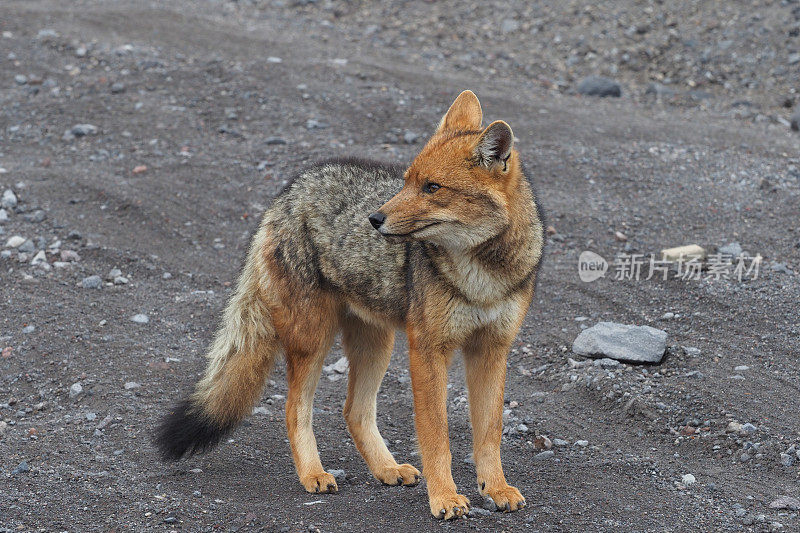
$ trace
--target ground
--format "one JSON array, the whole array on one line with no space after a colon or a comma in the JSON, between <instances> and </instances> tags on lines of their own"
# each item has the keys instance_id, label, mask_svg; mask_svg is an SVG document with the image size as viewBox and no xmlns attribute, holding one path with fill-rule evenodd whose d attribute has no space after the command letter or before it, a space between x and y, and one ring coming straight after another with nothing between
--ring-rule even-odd
<instances>
[{"instance_id":1,"label":"ground","mask_svg":"<svg viewBox=\"0 0 800 533\"><path fill-rule=\"evenodd\" d=\"M588 7L569 3L488 2L468 12L464 2L370 2L72 1L5 1L0 9L0 189L11 189L19 201L0 222L0 299L0 531L212 531L438 531L799 531L798 510L769 507L780 494L800 498L796 449L800 444L800 308L800 136L788 127L798 81L797 2L721 3L603 3ZM204 367L203 355L260 214L289 178L307 163L334 156L355 156L408 163L458 92L468 87L480 97L486 119L509 121L551 227L536 297L508 361L506 434L502 446L506 475L525 494L529 506L517 513L479 513L455 522L439 523L429 515L424 482L415 488L386 487L373 480L348 436L341 414L347 379L327 370L318 389L314 424L324 465L344 472L336 495L308 495L296 479L283 423L284 370L278 367L255 414L214 452L174 465L161 464L149 441L155 423L171 404L188 392ZM757 279L616 280L613 264L604 278L587 284L578 278L578 255L588 249L612 261L617 253L650 255L670 246L698 243L711 251L732 241L763 260ZM653 326L668 332L668 354L660 366L596 365L571 354L571 343L582 329L602 320ZM400 337L379 397L379 425L397 459L418 465L405 341ZM451 372L450 429L455 482L478 508L462 365L456 360ZM576 94L577 82L590 73L611 76L623 84L622 98L592 98ZM670 99L645 94L649 83L666 79L678 89ZM32 241L17 249L5 244L14 235ZM342 357L338 342L328 362Z\"/></svg>"}]
</instances>

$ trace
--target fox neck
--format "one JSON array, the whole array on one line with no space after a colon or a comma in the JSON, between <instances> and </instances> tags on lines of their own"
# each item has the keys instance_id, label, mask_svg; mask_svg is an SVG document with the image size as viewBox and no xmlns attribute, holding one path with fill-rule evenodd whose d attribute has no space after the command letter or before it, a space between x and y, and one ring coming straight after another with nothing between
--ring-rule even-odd
<instances>
[{"instance_id":1,"label":"fox neck","mask_svg":"<svg viewBox=\"0 0 800 533\"><path fill-rule=\"evenodd\" d=\"M491 305L506 298L532 276L541 256L542 233L532 193L526 181L521 179L517 189L509 198L507 206L509 221L499 233L469 249L445 246L438 246L431 256L436 267L463 297L472 303L480 305Z\"/></svg>"}]
</instances>

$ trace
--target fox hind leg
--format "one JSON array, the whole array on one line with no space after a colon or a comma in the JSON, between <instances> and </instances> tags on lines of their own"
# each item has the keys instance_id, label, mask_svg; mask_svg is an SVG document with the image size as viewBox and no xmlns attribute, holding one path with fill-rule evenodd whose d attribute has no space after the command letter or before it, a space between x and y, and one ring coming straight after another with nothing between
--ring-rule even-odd
<instances>
[{"instance_id":1,"label":"fox hind leg","mask_svg":"<svg viewBox=\"0 0 800 533\"><path fill-rule=\"evenodd\" d=\"M416 485L420 478L420 472L410 464L398 465L380 434L376 422L376 397L383 377L388 367L394 340L394 331L391 327L369 324L351 314L343 320L343 343L349 363L348 390L344 413L348 428L356 446L376 479L388 485Z\"/></svg>"},{"instance_id":2,"label":"fox hind leg","mask_svg":"<svg viewBox=\"0 0 800 533\"><path fill-rule=\"evenodd\" d=\"M313 401L325 356L331 347L337 326L333 318L335 314L332 307L321 301L317 301L308 306L302 316L297 310L284 308L274 311L276 327L285 351L287 368L288 390L286 405L286 426L296 469L302 485L308 492L317 493L337 492L338 488L334 477L323 469L320 459L312 427L313 411Z\"/></svg>"}]
</instances>

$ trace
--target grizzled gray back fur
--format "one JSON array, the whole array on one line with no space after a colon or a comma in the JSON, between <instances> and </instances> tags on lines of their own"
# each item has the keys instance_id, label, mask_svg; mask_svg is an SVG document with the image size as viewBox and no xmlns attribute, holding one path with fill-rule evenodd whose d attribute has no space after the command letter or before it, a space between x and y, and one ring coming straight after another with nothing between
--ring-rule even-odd
<instances>
[{"instance_id":1,"label":"grizzled gray back fur","mask_svg":"<svg viewBox=\"0 0 800 533\"><path fill-rule=\"evenodd\" d=\"M405 286L407 255L406 244L390 242L373 229L367 216L379 208L403 187L403 169L397 166L353 159L345 159L318 164L301 172L276 199L264 218L265 225L276 243L274 258L287 275L298 277L310 288L338 291L397 321L403 321L408 305Z\"/></svg>"}]
</instances>

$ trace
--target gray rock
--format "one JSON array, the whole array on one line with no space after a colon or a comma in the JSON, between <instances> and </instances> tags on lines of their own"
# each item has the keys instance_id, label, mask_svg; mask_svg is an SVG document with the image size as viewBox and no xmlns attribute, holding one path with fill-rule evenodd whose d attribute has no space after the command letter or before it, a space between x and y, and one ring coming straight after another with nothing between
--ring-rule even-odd
<instances>
[{"instance_id":1,"label":"gray rock","mask_svg":"<svg viewBox=\"0 0 800 533\"><path fill-rule=\"evenodd\" d=\"M11 248L18 248L26 242L25 238L18 235L10 237L7 241L5 246Z\"/></svg>"},{"instance_id":2,"label":"gray rock","mask_svg":"<svg viewBox=\"0 0 800 533\"><path fill-rule=\"evenodd\" d=\"M24 327L22 331L25 334L29 334L34 332L35 330L35 326L31 325L27 325L29 326Z\"/></svg>"},{"instance_id":3,"label":"gray rock","mask_svg":"<svg viewBox=\"0 0 800 533\"><path fill-rule=\"evenodd\" d=\"M607 97L620 97L622 93L622 89L620 84L613 80L602 76L589 76L580 82L577 89L580 94L588 96Z\"/></svg>"},{"instance_id":4,"label":"gray rock","mask_svg":"<svg viewBox=\"0 0 800 533\"><path fill-rule=\"evenodd\" d=\"M416 133L411 131L406 131L404 134L403 138L405 143L408 144L412 144L416 143L419 137L420 136Z\"/></svg>"},{"instance_id":5,"label":"gray rock","mask_svg":"<svg viewBox=\"0 0 800 533\"><path fill-rule=\"evenodd\" d=\"M673 96L677 94L676 90L672 88L656 82L652 82L654 83L649 84L645 92L646 95L654 95L658 98L668 98Z\"/></svg>"},{"instance_id":6,"label":"gray rock","mask_svg":"<svg viewBox=\"0 0 800 533\"><path fill-rule=\"evenodd\" d=\"M519 29L520 25L518 21L514 19L504 19L501 24L501 29L500 27L502 33L511 33L516 31Z\"/></svg>"},{"instance_id":7,"label":"gray rock","mask_svg":"<svg viewBox=\"0 0 800 533\"><path fill-rule=\"evenodd\" d=\"M534 460L539 460L537 461L546 460L551 458L556 454L551 450L547 450L539 453L534 456Z\"/></svg>"},{"instance_id":8,"label":"gray rock","mask_svg":"<svg viewBox=\"0 0 800 533\"><path fill-rule=\"evenodd\" d=\"M126 390L130 390L139 388L142 386L137 382L131 381L129 382L125 382L124 385L124 389Z\"/></svg>"},{"instance_id":9,"label":"gray rock","mask_svg":"<svg viewBox=\"0 0 800 533\"><path fill-rule=\"evenodd\" d=\"M480 507L472 507L466 515L472 518L476 518L482 516L490 516L493 512L491 510Z\"/></svg>"},{"instance_id":10,"label":"gray rock","mask_svg":"<svg viewBox=\"0 0 800 533\"><path fill-rule=\"evenodd\" d=\"M319 129L323 129L328 127L328 124L322 121L315 119L308 119L305 125L308 130Z\"/></svg>"},{"instance_id":11,"label":"gray rock","mask_svg":"<svg viewBox=\"0 0 800 533\"><path fill-rule=\"evenodd\" d=\"M75 382L77 383L72 384L69 389L69 397L71 398L75 398L79 396L79 395L83 393L83 388L80 382Z\"/></svg>"},{"instance_id":12,"label":"gray rock","mask_svg":"<svg viewBox=\"0 0 800 533\"><path fill-rule=\"evenodd\" d=\"M793 511L800 511L800 501L796 498L786 495L782 495L777 497L777 499L770 503L769 507L773 509L785 509Z\"/></svg>"},{"instance_id":13,"label":"gray rock","mask_svg":"<svg viewBox=\"0 0 800 533\"><path fill-rule=\"evenodd\" d=\"M19 85L24 85L28 83L28 79L26 75L18 74L14 76L14 78L15 82Z\"/></svg>"},{"instance_id":14,"label":"gray rock","mask_svg":"<svg viewBox=\"0 0 800 533\"><path fill-rule=\"evenodd\" d=\"M26 461L22 461L12 472L14 475L22 473L26 473L30 471L30 467Z\"/></svg>"},{"instance_id":15,"label":"gray rock","mask_svg":"<svg viewBox=\"0 0 800 533\"><path fill-rule=\"evenodd\" d=\"M97 127L91 124L77 124L73 126L73 127L66 131L62 137L62 140L66 141L70 141L76 139L74 138L83 137L89 135L96 135L99 131Z\"/></svg>"},{"instance_id":16,"label":"gray rock","mask_svg":"<svg viewBox=\"0 0 800 533\"><path fill-rule=\"evenodd\" d=\"M330 474L338 481L341 481L345 479L345 475L346 475L345 471L340 469L329 469L328 472Z\"/></svg>"},{"instance_id":17,"label":"gray rock","mask_svg":"<svg viewBox=\"0 0 800 533\"><path fill-rule=\"evenodd\" d=\"M9 218L8 214L6 210L7 209L0 209L0 224L7 222Z\"/></svg>"},{"instance_id":18,"label":"gray rock","mask_svg":"<svg viewBox=\"0 0 800 533\"><path fill-rule=\"evenodd\" d=\"M131 317L131 321L132 321L138 324L145 324L149 323L149 317L145 314L136 314Z\"/></svg>"},{"instance_id":19,"label":"gray rock","mask_svg":"<svg viewBox=\"0 0 800 533\"><path fill-rule=\"evenodd\" d=\"M117 94L122 93L124 92L126 88L124 84L118 82L113 84L112 83L111 90L110 88L112 94Z\"/></svg>"},{"instance_id":20,"label":"gray rock","mask_svg":"<svg viewBox=\"0 0 800 533\"><path fill-rule=\"evenodd\" d=\"M720 254L724 254L731 255L737 257L743 253L743 250L741 246L738 242L733 242L719 248L718 250Z\"/></svg>"},{"instance_id":21,"label":"gray rock","mask_svg":"<svg viewBox=\"0 0 800 533\"><path fill-rule=\"evenodd\" d=\"M796 131L800 131L800 111L796 111L792 116L790 120L790 126L792 130Z\"/></svg>"},{"instance_id":22,"label":"gray rock","mask_svg":"<svg viewBox=\"0 0 800 533\"><path fill-rule=\"evenodd\" d=\"M627 325L609 322L600 322L594 326L582 331L575 340L572 347L573 352L577 354L592 357L605 357L621 361L643 363L657 363L661 361L666 350L666 332L647 326L641 326Z\"/></svg>"},{"instance_id":23,"label":"gray rock","mask_svg":"<svg viewBox=\"0 0 800 533\"><path fill-rule=\"evenodd\" d=\"M36 251L36 247L32 240L28 239L23 243L23 244L19 246L18 250L23 253L33 253Z\"/></svg>"},{"instance_id":24,"label":"gray rock","mask_svg":"<svg viewBox=\"0 0 800 533\"><path fill-rule=\"evenodd\" d=\"M43 222L46 218L46 211L39 209L29 213L24 214L23 217L26 221L34 223L38 223Z\"/></svg>"},{"instance_id":25,"label":"gray rock","mask_svg":"<svg viewBox=\"0 0 800 533\"><path fill-rule=\"evenodd\" d=\"M794 455L786 453L781 453L780 456L780 463L785 467L792 467L794 464L796 459Z\"/></svg>"},{"instance_id":26,"label":"gray rock","mask_svg":"<svg viewBox=\"0 0 800 533\"><path fill-rule=\"evenodd\" d=\"M788 64L790 65L794 65L798 63L800 63L800 53L795 53L788 56Z\"/></svg>"},{"instance_id":27,"label":"gray rock","mask_svg":"<svg viewBox=\"0 0 800 533\"><path fill-rule=\"evenodd\" d=\"M555 446L557 446L561 447L569 445L569 442L563 439L555 438L552 441Z\"/></svg>"},{"instance_id":28,"label":"gray rock","mask_svg":"<svg viewBox=\"0 0 800 533\"><path fill-rule=\"evenodd\" d=\"M18 201L17 197L11 189L6 189L3 193L2 198L0 201L0 206L4 208L12 208L17 207Z\"/></svg>"},{"instance_id":29,"label":"gray rock","mask_svg":"<svg viewBox=\"0 0 800 533\"><path fill-rule=\"evenodd\" d=\"M88 289L98 289L102 287L102 279L97 275L93 275L85 278L81 281L81 287Z\"/></svg>"},{"instance_id":30,"label":"gray rock","mask_svg":"<svg viewBox=\"0 0 800 533\"><path fill-rule=\"evenodd\" d=\"M266 145L283 145L287 144L287 140L283 138L279 137L269 137L264 141Z\"/></svg>"},{"instance_id":31,"label":"gray rock","mask_svg":"<svg viewBox=\"0 0 800 533\"><path fill-rule=\"evenodd\" d=\"M750 423L746 423L742 425L741 431L747 433L753 433L757 431L757 427Z\"/></svg>"},{"instance_id":32,"label":"gray rock","mask_svg":"<svg viewBox=\"0 0 800 533\"><path fill-rule=\"evenodd\" d=\"M587 440L578 440L573 444L576 446L583 447L587 447L589 443L588 442Z\"/></svg>"},{"instance_id":33,"label":"gray rock","mask_svg":"<svg viewBox=\"0 0 800 533\"><path fill-rule=\"evenodd\" d=\"M110 270L106 276L105 280L112 280L117 277L122 275L122 274L121 270L117 268L114 268Z\"/></svg>"}]
</instances>

